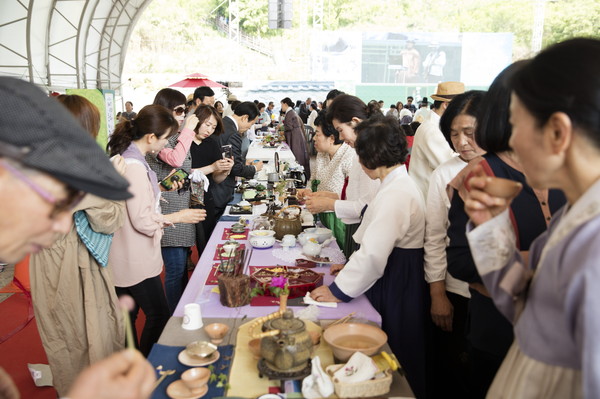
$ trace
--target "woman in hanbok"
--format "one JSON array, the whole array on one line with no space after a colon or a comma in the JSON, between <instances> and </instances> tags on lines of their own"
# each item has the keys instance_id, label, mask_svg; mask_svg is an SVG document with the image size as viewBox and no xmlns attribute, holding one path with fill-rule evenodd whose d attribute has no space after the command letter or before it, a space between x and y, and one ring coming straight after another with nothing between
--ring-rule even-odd
<instances>
[{"instance_id":1,"label":"woman in hanbok","mask_svg":"<svg viewBox=\"0 0 600 399\"><path fill-rule=\"evenodd\" d=\"M304 172L307 177L311 175L310 168L310 159L307 150L307 142L302 121L293 108L293 103L288 96L281 101L281 109L284 114L283 126L285 138L285 140L295 157L297 162L304 167Z\"/></svg>"},{"instance_id":2,"label":"woman in hanbok","mask_svg":"<svg viewBox=\"0 0 600 399\"><path fill-rule=\"evenodd\" d=\"M426 387L425 376L427 296L423 265L423 247L425 223L425 204L419 189L414 181L409 176L403 163L407 154L405 137L395 118L367 120L356 126L357 136L355 147L362 168L370 178L382 181L374 198L362 211L362 222L354 237L360 248L353 254L345 265L332 265L331 273L339 273L331 285L319 287L311 292L311 297L317 301L332 302L348 302L364 293L382 318L382 329L388 334L388 343L405 371L410 385L417 397L426 397Z\"/></svg>"},{"instance_id":3,"label":"woman in hanbok","mask_svg":"<svg viewBox=\"0 0 600 399\"><path fill-rule=\"evenodd\" d=\"M600 111L598 99L600 95L600 41L592 39L572 39L547 48L515 73L511 81L513 91L510 108L510 121L513 127L510 145L518 158L530 185L538 190L557 188L564 191L568 202L553 218L547 231L534 241L525 259L516 248L516 239L507 208L513 199L485 194L492 180L480 168L469 182L471 188L464 206L471 221L468 239L476 266L497 307L514 325L515 339L488 392L488 398L600 398L600 314L597 309L600 302L599 276L600 269ZM578 65L576 74L570 70L572 65Z\"/></svg>"},{"instance_id":4,"label":"woman in hanbok","mask_svg":"<svg viewBox=\"0 0 600 399\"><path fill-rule=\"evenodd\" d=\"M334 193L341 197L344 190L352 165L355 161L356 155L355 150L341 140L339 133L333 126L326 121L326 115L323 110L315 120L316 131L314 139L317 156L310 180L305 190L298 190L298 197L303 198L308 194L321 191ZM319 218L325 227L331 229L340 248L344 248L346 230L345 225L332 211L319 213Z\"/></svg>"},{"instance_id":5,"label":"woman in hanbok","mask_svg":"<svg viewBox=\"0 0 600 399\"><path fill-rule=\"evenodd\" d=\"M361 212L365 205L371 201L375 194L379 185L379 181L370 179L361 167L356 156L350 168L348 179L343 188L341 194L330 191L320 191L312 193L306 202L307 208L313 214L330 211L334 211L336 216L346 225L343 251L347 259L358 248L352 237L358 228L361 220ZM339 133L340 138L351 147L354 147L357 135L355 128L359 123L371 118L381 118L382 116L378 109L378 105L367 105L359 98L351 95L339 94L330 104L327 110L327 120Z\"/></svg>"}]
</instances>

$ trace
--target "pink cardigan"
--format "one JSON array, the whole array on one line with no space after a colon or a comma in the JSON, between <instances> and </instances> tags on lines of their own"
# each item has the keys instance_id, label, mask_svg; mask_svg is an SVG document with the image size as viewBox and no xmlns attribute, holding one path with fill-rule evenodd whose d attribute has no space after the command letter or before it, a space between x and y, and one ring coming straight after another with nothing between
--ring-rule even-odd
<instances>
[{"instance_id":1,"label":"pink cardigan","mask_svg":"<svg viewBox=\"0 0 600 399\"><path fill-rule=\"evenodd\" d=\"M159 152L158 157L164 162L176 168L181 167L184 161L189 150L195 134L193 130L186 128L184 128L181 132L178 138L178 142L174 148L165 148Z\"/></svg>"},{"instance_id":2,"label":"pink cardigan","mask_svg":"<svg viewBox=\"0 0 600 399\"><path fill-rule=\"evenodd\" d=\"M114 284L118 287L129 287L139 283L146 279L156 276L161 273L163 264L160 243L163 232L162 228L164 219L161 214L145 166L138 161L127 159L127 165L125 177L130 183L129 191L133 194L133 198L126 201L126 211L127 217L122 227L115 233L109 256L109 263L112 267Z\"/></svg>"}]
</instances>

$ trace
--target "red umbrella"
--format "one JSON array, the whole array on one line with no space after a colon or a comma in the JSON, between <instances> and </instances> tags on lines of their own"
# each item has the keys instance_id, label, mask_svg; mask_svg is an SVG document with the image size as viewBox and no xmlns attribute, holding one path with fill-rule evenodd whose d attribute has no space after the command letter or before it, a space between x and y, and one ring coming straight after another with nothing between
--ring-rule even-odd
<instances>
[{"instance_id":1,"label":"red umbrella","mask_svg":"<svg viewBox=\"0 0 600 399\"><path fill-rule=\"evenodd\" d=\"M224 88L225 86L211 80L206 76L202 74L198 73L187 75L185 79L170 85L169 87L173 87L194 88L201 86L216 87Z\"/></svg>"}]
</instances>

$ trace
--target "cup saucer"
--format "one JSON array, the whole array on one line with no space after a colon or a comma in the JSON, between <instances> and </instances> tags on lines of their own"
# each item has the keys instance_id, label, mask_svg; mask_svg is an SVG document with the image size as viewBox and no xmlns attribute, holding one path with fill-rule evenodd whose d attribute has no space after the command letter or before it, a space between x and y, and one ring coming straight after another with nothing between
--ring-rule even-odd
<instances>
[{"instance_id":1,"label":"cup saucer","mask_svg":"<svg viewBox=\"0 0 600 399\"><path fill-rule=\"evenodd\" d=\"M177 380L169 385L166 390L167 395L172 399L197 399L203 397L208 391L208 385L205 386L196 390L190 390L185 384L183 380Z\"/></svg>"},{"instance_id":2,"label":"cup saucer","mask_svg":"<svg viewBox=\"0 0 600 399\"><path fill-rule=\"evenodd\" d=\"M220 352L216 351L208 357L203 359L192 357L187 354L185 349L179 353L178 358L179 362L187 366L194 367L199 367L209 365L217 361L220 357Z\"/></svg>"}]
</instances>

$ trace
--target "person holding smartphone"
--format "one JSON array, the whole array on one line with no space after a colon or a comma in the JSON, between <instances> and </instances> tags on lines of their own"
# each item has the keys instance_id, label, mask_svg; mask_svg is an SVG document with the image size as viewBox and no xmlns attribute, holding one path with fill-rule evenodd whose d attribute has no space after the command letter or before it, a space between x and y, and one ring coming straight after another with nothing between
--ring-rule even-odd
<instances>
[{"instance_id":1,"label":"person holding smartphone","mask_svg":"<svg viewBox=\"0 0 600 399\"><path fill-rule=\"evenodd\" d=\"M185 117L185 96L177 90L166 88L159 91L154 100L154 104L161 105L170 110L172 115L178 123L179 132L175 132L169 139L165 147L156 154L151 153L146 156L146 160L151 168L157 175L158 179L162 180L171 174L174 168L181 169L183 173L191 174L192 163L190 149L194 135L194 130L198 124L198 118L193 114ZM164 285L170 312L173 313L188 282L187 265L189 250L195 243L195 228L194 224L178 223L165 229L161 241L161 252L165 267L165 276ZM191 199L189 188L175 191L166 191L161 196L161 208L164 215L190 209ZM202 221L205 216L204 210L196 210L201 213Z\"/></svg>"},{"instance_id":2,"label":"person holding smartphone","mask_svg":"<svg viewBox=\"0 0 600 399\"><path fill-rule=\"evenodd\" d=\"M231 145L234 164L229 175L222 183L214 187L213 194L215 202L216 214L217 219L222 215L227 205L232 199L235 186L235 177L243 177L249 179L253 178L256 172L261 170L263 166L262 161L252 161L248 165L242 155L242 136L255 122L259 115L259 111L256 105L252 102L243 102L236 106L233 115L227 116L223 119L224 133L218 137L220 146Z\"/></svg>"},{"instance_id":3,"label":"person holding smartphone","mask_svg":"<svg viewBox=\"0 0 600 399\"><path fill-rule=\"evenodd\" d=\"M168 138L178 131L178 123L165 107L158 105L148 105L141 110L135 120L122 123L117 126L108 144L110 156L121 155L127 164L125 175L130 184L130 189L134 197L126 202L126 217L122 228L115 233L109 257L109 261L113 267L113 277L118 295L130 295L135 301L136 306L131 313L133 330L140 306L146 315L146 321L139 345L141 354L148 355L152 346L158 339L170 315L168 304L160 277L163 261L159 244L163 234L163 229L176 223L189 224L196 223L203 219L204 211L195 209L183 209L177 212L163 215L160 210L160 191L157 177L146 161L146 154L160 152L168 142ZM177 183L174 188L179 189L182 185Z\"/></svg>"}]
</instances>

